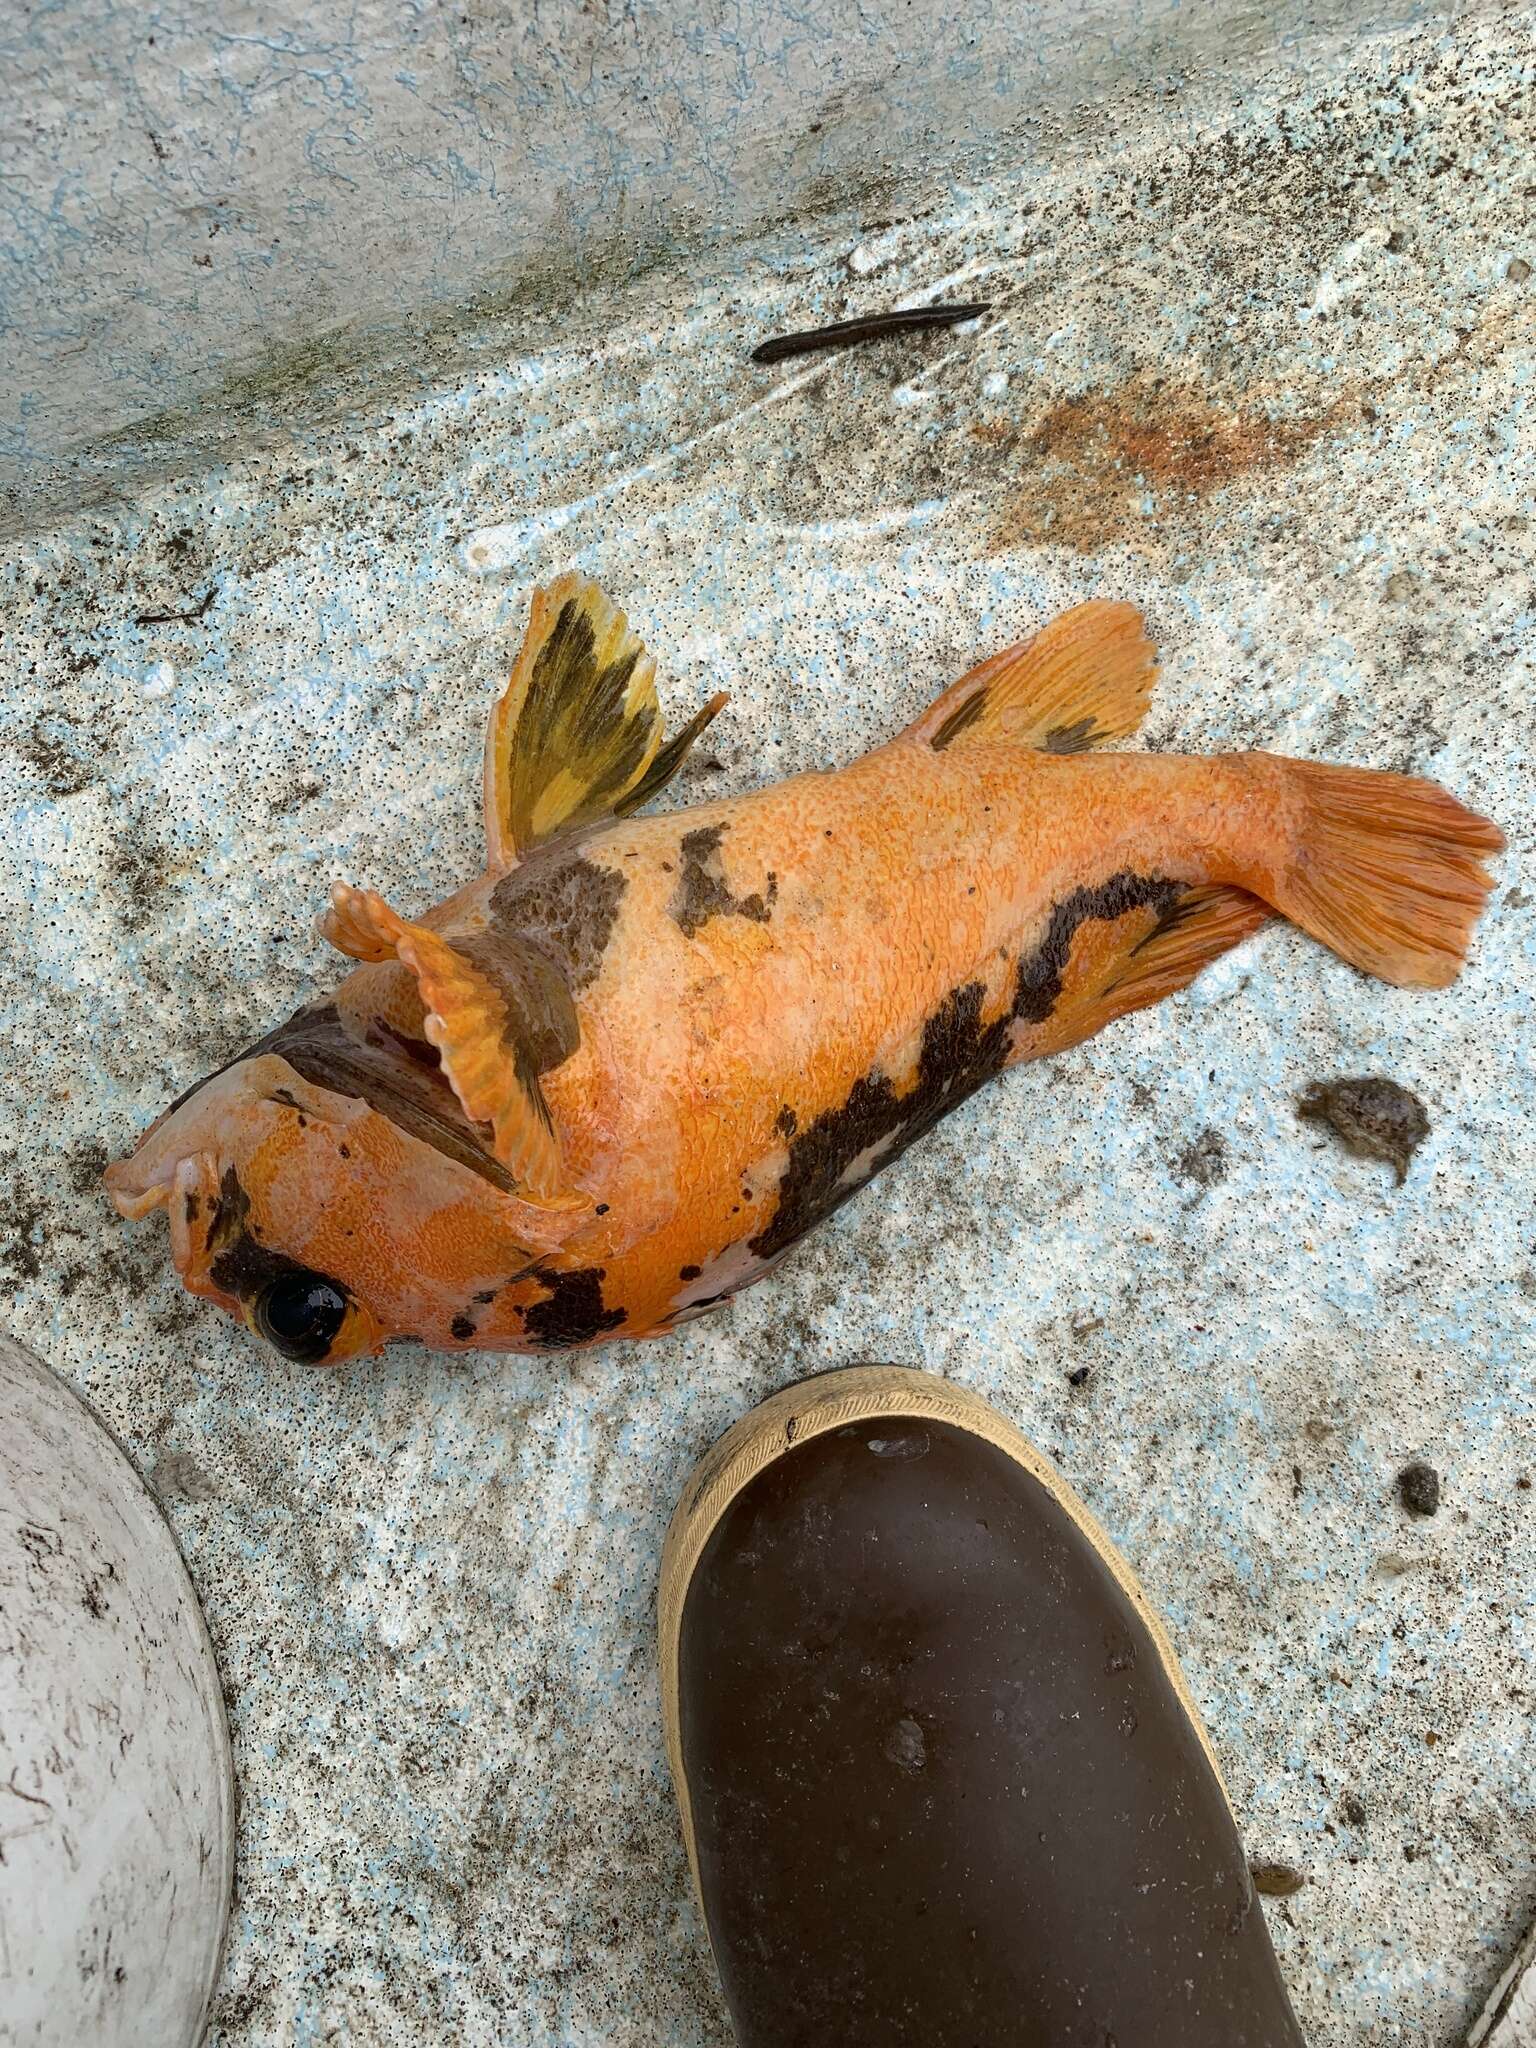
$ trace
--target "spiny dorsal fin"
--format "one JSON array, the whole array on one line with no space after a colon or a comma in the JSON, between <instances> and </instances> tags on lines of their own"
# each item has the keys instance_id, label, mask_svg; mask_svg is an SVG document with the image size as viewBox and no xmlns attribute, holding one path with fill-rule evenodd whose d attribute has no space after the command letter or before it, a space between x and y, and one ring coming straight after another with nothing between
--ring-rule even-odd
<instances>
[{"instance_id":1,"label":"spiny dorsal fin","mask_svg":"<svg viewBox=\"0 0 1536 2048\"><path fill-rule=\"evenodd\" d=\"M1096 599L1058 616L1033 637L991 657L960 678L909 730L908 736L941 750L970 741L1011 741L1053 753L1077 753L1133 733L1144 715L1157 672L1155 655L1134 606Z\"/></svg>"},{"instance_id":2,"label":"spiny dorsal fin","mask_svg":"<svg viewBox=\"0 0 1536 2048\"><path fill-rule=\"evenodd\" d=\"M525 641L488 727L484 776L485 819L490 864L502 867L561 831L630 810L656 794L679 768L689 746L726 700L718 694L668 746L662 746L663 723L655 689L655 663L618 609L591 580L572 570L534 593Z\"/></svg>"},{"instance_id":3,"label":"spiny dorsal fin","mask_svg":"<svg viewBox=\"0 0 1536 2048\"><path fill-rule=\"evenodd\" d=\"M466 1116L491 1127L494 1153L517 1182L520 1198L549 1207L566 1207L583 1199L566 1178L559 1141L536 1073L521 1072L508 1004L502 991L439 934L400 918L376 893L335 885L332 910L322 927L335 944L343 942L333 927L339 925L350 956L370 960L395 959L414 977L425 1012L423 1029Z\"/></svg>"}]
</instances>

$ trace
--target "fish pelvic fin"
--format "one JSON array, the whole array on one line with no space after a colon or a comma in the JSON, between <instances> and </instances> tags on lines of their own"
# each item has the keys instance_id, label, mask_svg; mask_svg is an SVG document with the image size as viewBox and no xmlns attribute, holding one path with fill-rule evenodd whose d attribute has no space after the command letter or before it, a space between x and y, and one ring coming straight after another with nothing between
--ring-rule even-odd
<instances>
[{"instance_id":1,"label":"fish pelvic fin","mask_svg":"<svg viewBox=\"0 0 1536 2048\"><path fill-rule=\"evenodd\" d=\"M571 1207L584 1199L568 1180L559 1140L539 1080L519 1051L522 1037L503 990L440 934L401 918L375 892L339 887L350 929L367 933L374 948L366 958L395 958L414 978L423 1005L425 1038L437 1051L443 1073L469 1120L490 1127L492 1152L518 1183L519 1198L550 1208Z\"/></svg>"},{"instance_id":2,"label":"fish pelvic fin","mask_svg":"<svg viewBox=\"0 0 1536 2048\"><path fill-rule=\"evenodd\" d=\"M654 661L619 611L594 582L572 570L533 593L529 622L520 653L488 724L484 769L484 809L489 863L504 868L539 843L579 826L633 810L657 794L676 773L692 744L727 700L718 692L671 742L663 745L663 722L656 691Z\"/></svg>"},{"instance_id":3,"label":"fish pelvic fin","mask_svg":"<svg viewBox=\"0 0 1536 2048\"><path fill-rule=\"evenodd\" d=\"M1088 959L1077 986L1068 985L1046 1021L1021 1041L1017 1057L1032 1058L1060 1052L1087 1039L1121 1016L1155 1004L1191 983L1202 969L1268 923L1274 914L1269 905L1245 889L1223 884L1197 884L1184 887L1140 934L1111 939L1107 955Z\"/></svg>"},{"instance_id":4,"label":"fish pelvic fin","mask_svg":"<svg viewBox=\"0 0 1536 2048\"><path fill-rule=\"evenodd\" d=\"M1255 755L1244 757L1260 775L1280 782L1279 816L1285 820L1282 851L1261 885L1264 893L1284 915L1358 969L1401 987L1443 987L1455 980L1469 948L1471 933L1494 884L1480 858L1503 849L1501 831L1433 781L1384 772Z\"/></svg>"},{"instance_id":5,"label":"fish pelvic fin","mask_svg":"<svg viewBox=\"0 0 1536 2048\"><path fill-rule=\"evenodd\" d=\"M1157 672L1156 658L1136 608L1126 603L1093 600L1061 614L1032 637L989 657L950 687L909 730L907 736L940 751L967 743L1008 741L1056 754L1078 753L1131 735L1145 716Z\"/></svg>"}]
</instances>

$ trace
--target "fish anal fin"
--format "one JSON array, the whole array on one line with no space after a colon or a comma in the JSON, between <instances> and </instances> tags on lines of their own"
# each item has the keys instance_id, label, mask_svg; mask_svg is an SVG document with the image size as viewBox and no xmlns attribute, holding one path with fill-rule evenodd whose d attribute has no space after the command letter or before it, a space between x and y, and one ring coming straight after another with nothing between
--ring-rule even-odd
<instances>
[{"instance_id":1,"label":"fish anal fin","mask_svg":"<svg viewBox=\"0 0 1536 2048\"><path fill-rule=\"evenodd\" d=\"M1061 614L1030 639L991 656L950 687L909 730L907 736L940 751L970 743L1008 741L1051 753L1076 753L1126 737L1137 729L1146 711L1157 672L1156 657L1135 606L1096 599Z\"/></svg>"},{"instance_id":2,"label":"fish anal fin","mask_svg":"<svg viewBox=\"0 0 1536 2048\"><path fill-rule=\"evenodd\" d=\"M506 867L535 846L556 835L636 807L658 791L679 767L690 745L725 699L717 698L666 748L652 658L621 612L593 581L571 570L534 592L523 646L488 725L484 772L484 802L488 854L492 867Z\"/></svg>"},{"instance_id":3,"label":"fish anal fin","mask_svg":"<svg viewBox=\"0 0 1536 2048\"><path fill-rule=\"evenodd\" d=\"M493 1153L518 1183L520 1198L547 1207L567 1207L584 1199L567 1181L559 1142L536 1073L526 1071L515 1050L520 1039L501 989L442 935L400 917L372 891L349 891L347 914L381 946L388 944L391 956L413 976L422 1003L424 1036L437 1052L443 1073L468 1118L491 1128Z\"/></svg>"},{"instance_id":4,"label":"fish anal fin","mask_svg":"<svg viewBox=\"0 0 1536 2048\"><path fill-rule=\"evenodd\" d=\"M1207 965L1262 928L1275 913L1250 892L1225 885L1189 885L1146 929L1144 919L1126 920L1125 932L1100 927L1101 939L1088 938L1082 961L1069 966L1061 997L1043 1024L1025 1028L1016 1057L1027 1059L1060 1052L1091 1037L1117 1018L1153 1005L1188 985Z\"/></svg>"}]
</instances>

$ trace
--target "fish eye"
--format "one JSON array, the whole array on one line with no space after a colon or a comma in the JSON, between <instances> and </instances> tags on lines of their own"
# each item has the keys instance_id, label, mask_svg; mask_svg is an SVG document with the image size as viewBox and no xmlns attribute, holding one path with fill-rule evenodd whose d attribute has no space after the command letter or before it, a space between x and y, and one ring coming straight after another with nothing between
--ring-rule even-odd
<instances>
[{"instance_id":1,"label":"fish eye","mask_svg":"<svg viewBox=\"0 0 1536 2048\"><path fill-rule=\"evenodd\" d=\"M326 1356L346 1316L347 1302L340 1290L323 1275L299 1268L271 1280L257 1296L253 1306L253 1317L257 1331L285 1357L296 1363L316 1364Z\"/></svg>"}]
</instances>

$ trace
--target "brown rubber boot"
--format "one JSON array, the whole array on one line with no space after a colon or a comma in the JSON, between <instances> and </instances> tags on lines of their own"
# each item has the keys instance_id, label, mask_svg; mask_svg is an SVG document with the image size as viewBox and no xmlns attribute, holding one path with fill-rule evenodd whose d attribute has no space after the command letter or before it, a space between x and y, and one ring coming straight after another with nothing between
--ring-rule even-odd
<instances>
[{"instance_id":1,"label":"brown rubber boot","mask_svg":"<svg viewBox=\"0 0 1536 2048\"><path fill-rule=\"evenodd\" d=\"M1300 2048L1302 2039L1283 1986L1215 1760L1167 1641L1128 1569L1058 1475L1018 1432L977 1398L929 1374L866 1367L809 1380L774 1397L730 1431L694 1474L669 1531L660 1592L661 1668L668 1748L695 1880L740 2048Z\"/></svg>"}]
</instances>

